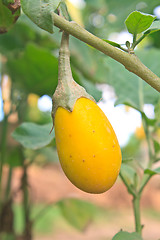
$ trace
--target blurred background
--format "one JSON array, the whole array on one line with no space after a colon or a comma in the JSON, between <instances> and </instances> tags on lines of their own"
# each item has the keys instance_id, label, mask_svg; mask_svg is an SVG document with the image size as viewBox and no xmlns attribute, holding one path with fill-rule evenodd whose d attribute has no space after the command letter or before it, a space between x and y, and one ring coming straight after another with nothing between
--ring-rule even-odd
<instances>
[{"instance_id":1,"label":"blurred background","mask_svg":"<svg viewBox=\"0 0 160 240\"><path fill-rule=\"evenodd\" d=\"M1 207L0 230L5 230L9 234L7 239L36 240L67 240L71 239L78 240L84 239L89 240L111 239L121 229L128 231L134 231L134 219L131 206L132 199L119 178L116 183L108 192L98 195L84 193L71 184L65 176L59 164L55 144L54 134L44 136L37 126L44 125L49 132L52 126L51 114L52 102L52 96L56 88L58 77L58 52L61 36L61 32L55 26L53 35L42 30L32 23L22 12L14 26L8 28L4 34L0 34L0 136L1 154L4 158L5 162L2 173L1 192ZM153 133L156 141L160 143L160 126L159 116L160 102L158 93L136 76L130 73L113 60L89 46L70 36L71 63L74 79L88 91L96 100L109 119L117 135L122 151L124 159L133 159L145 165L148 158L148 150L140 112L145 113L150 122L154 123ZM136 10L155 15L160 20L160 4L158 0L151 1L113 0L66 0L70 18L100 38L114 41L125 46L126 41L132 42L132 36L127 32L124 22L127 17L132 11ZM143 234L145 240L157 240L160 236L160 177L155 175L146 188L142 197L142 222L144 226ZM136 52L144 64L160 76L160 31L152 34L138 45ZM14 140L11 134L23 122L37 124L30 129L23 127L14 134ZM15 139L18 131L22 134L22 140L18 142ZM45 147L40 143L45 142Z\"/></svg>"}]
</instances>

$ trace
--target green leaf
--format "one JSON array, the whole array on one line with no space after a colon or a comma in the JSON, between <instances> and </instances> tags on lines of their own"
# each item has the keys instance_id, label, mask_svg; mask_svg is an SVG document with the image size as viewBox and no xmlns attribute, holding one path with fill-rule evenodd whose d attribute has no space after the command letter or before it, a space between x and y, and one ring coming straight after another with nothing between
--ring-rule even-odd
<instances>
[{"instance_id":1,"label":"green leaf","mask_svg":"<svg viewBox=\"0 0 160 240\"><path fill-rule=\"evenodd\" d=\"M51 95L53 94L57 85L58 77L58 59L52 55L49 51L44 48L41 48L36 45L32 44L28 44L23 54L22 54L16 59L9 59L7 65L8 70L13 82L18 83L18 87L23 89L23 91L26 90L24 91L35 93L41 96L42 95L46 94Z\"/></svg>"},{"instance_id":2,"label":"green leaf","mask_svg":"<svg viewBox=\"0 0 160 240\"><path fill-rule=\"evenodd\" d=\"M85 229L91 221L96 214L98 210L98 208L90 203L81 200L75 199L64 199L58 203L58 205L61 211L63 216L72 226L81 231L85 230Z\"/></svg>"},{"instance_id":3,"label":"green leaf","mask_svg":"<svg viewBox=\"0 0 160 240\"><path fill-rule=\"evenodd\" d=\"M54 130L50 135L50 131L51 129L53 124L51 123L43 125L39 125L34 123L25 122L27 123L23 123L18 127L16 128L12 134L12 137L26 148L32 149L36 149L41 148L47 145L51 142L54 137Z\"/></svg>"},{"instance_id":4,"label":"green leaf","mask_svg":"<svg viewBox=\"0 0 160 240\"><path fill-rule=\"evenodd\" d=\"M130 33L135 35L140 33L148 29L156 17L151 15L142 13L138 11L135 11L133 12L129 15L125 21L126 26L129 32Z\"/></svg>"},{"instance_id":5,"label":"green leaf","mask_svg":"<svg viewBox=\"0 0 160 240\"><path fill-rule=\"evenodd\" d=\"M136 232L130 233L125 231L121 231L115 235L112 239L113 240L143 240L141 236L137 233Z\"/></svg>"},{"instance_id":6,"label":"green leaf","mask_svg":"<svg viewBox=\"0 0 160 240\"><path fill-rule=\"evenodd\" d=\"M159 174L160 176L160 167L153 170L151 169L145 169L144 173L147 174L148 174L152 176L156 174Z\"/></svg>"},{"instance_id":7,"label":"green leaf","mask_svg":"<svg viewBox=\"0 0 160 240\"><path fill-rule=\"evenodd\" d=\"M156 119L152 119L148 118L144 112L140 113L142 114L142 116L145 120L148 126L153 126L154 127L156 123Z\"/></svg>"},{"instance_id":8,"label":"green leaf","mask_svg":"<svg viewBox=\"0 0 160 240\"><path fill-rule=\"evenodd\" d=\"M155 153L156 153L160 152L160 143L158 142L154 139L154 141L153 139Z\"/></svg>"},{"instance_id":9,"label":"green leaf","mask_svg":"<svg viewBox=\"0 0 160 240\"><path fill-rule=\"evenodd\" d=\"M0 51L3 55L7 57L7 59L11 59L11 55L12 55L20 51L20 50L24 49L27 43L35 40L36 38L36 34L34 30L26 24L24 24L21 22L22 18L24 18L25 14L24 16L23 14L19 20L8 33L1 35L0 40ZM38 36L38 40L40 37L41 36ZM28 21L30 21L29 18ZM12 38L12 42L11 40Z\"/></svg>"},{"instance_id":10,"label":"green leaf","mask_svg":"<svg viewBox=\"0 0 160 240\"><path fill-rule=\"evenodd\" d=\"M133 161L134 159L130 157L131 158L127 157L129 158L123 158L122 160L124 164L127 164Z\"/></svg>"},{"instance_id":11,"label":"green leaf","mask_svg":"<svg viewBox=\"0 0 160 240\"><path fill-rule=\"evenodd\" d=\"M151 34L160 30L160 20L156 20L158 21L154 21L151 25L147 31L143 32L143 34L137 41L135 45L135 47L138 43L139 45L139 41L140 42L146 37Z\"/></svg>"},{"instance_id":12,"label":"green leaf","mask_svg":"<svg viewBox=\"0 0 160 240\"><path fill-rule=\"evenodd\" d=\"M66 4L67 3L63 2L63 0L62 0L60 5L59 8L61 15L67 20L69 20L69 16Z\"/></svg>"},{"instance_id":13,"label":"green leaf","mask_svg":"<svg viewBox=\"0 0 160 240\"><path fill-rule=\"evenodd\" d=\"M122 65L113 60L108 58L107 62L110 67L110 71L107 77L108 83L109 84L113 86L115 91L118 98L117 104L126 104L133 107L138 110L142 112L143 112L144 103L145 104L153 104L153 105L157 104L159 97L159 93L148 84L137 76L135 74L131 73L125 69ZM142 62L150 69L156 74L159 76L160 74L160 51L157 49L148 49L150 50L142 51L137 51L136 53Z\"/></svg>"},{"instance_id":14,"label":"green leaf","mask_svg":"<svg viewBox=\"0 0 160 240\"><path fill-rule=\"evenodd\" d=\"M95 83L106 83L105 78L107 74L108 67L104 64L105 55L103 55L99 52L92 48L75 38L74 39L71 35L70 40L70 46L73 46L70 48L71 52L71 66L75 66L73 67L78 70L84 77L85 79L89 79L91 81Z\"/></svg>"},{"instance_id":15,"label":"green leaf","mask_svg":"<svg viewBox=\"0 0 160 240\"><path fill-rule=\"evenodd\" d=\"M3 4L7 6L9 4L13 4L15 0L2 0Z\"/></svg>"},{"instance_id":16,"label":"green leaf","mask_svg":"<svg viewBox=\"0 0 160 240\"><path fill-rule=\"evenodd\" d=\"M20 151L22 151L18 148L20 147L16 148L14 148L14 149L7 153L6 162L9 166L13 168L16 167L22 166L23 160L22 155Z\"/></svg>"},{"instance_id":17,"label":"green leaf","mask_svg":"<svg viewBox=\"0 0 160 240\"><path fill-rule=\"evenodd\" d=\"M135 162L135 158L138 159L139 157L140 146L140 142L141 140L136 137L134 133L133 135L131 135L128 142L126 146L122 147L122 157L123 155L122 159L123 163L127 163L124 160L124 159L133 158L133 162Z\"/></svg>"},{"instance_id":18,"label":"green leaf","mask_svg":"<svg viewBox=\"0 0 160 240\"><path fill-rule=\"evenodd\" d=\"M160 20L156 20L158 21L154 21L151 25L148 30L144 32L144 36L145 34L146 36L160 30Z\"/></svg>"},{"instance_id":19,"label":"green leaf","mask_svg":"<svg viewBox=\"0 0 160 240\"><path fill-rule=\"evenodd\" d=\"M25 14L38 26L43 29L51 33L53 33L53 25L52 12L56 10L59 5L61 1L62 0L41 0L43 1L37 0L21 0L22 9Z\"/></svg>"},{"instance_id":20,"label":"green leaf","mask_svg":"<svg viewBox=\"0 0 160 240\"><path fill-rule=\"evenodd\" d=\"M91 82L86 80L86 79L82 77L84 76L80 76L80 83L86 90L90 95L92 95L97 102L102 98L102 92L99 90L97 88L94 83Z\"/></svg>"},{"instance_id":21,"label":"green leaf","mask_svg":"<svg viewBox=\"0 0 160 240\"><path fill-rule=\"evenodd\" d=\"M2 2L2 0L0 0L0 34L3 33L7 32L13 25L16 21L20 15L20 9L19 9L13 13L12 12L12 11L7 8Z\"/></svg>"},{"instance_id":22,"label":"green leaf","mask_svg":"<svg viewBox=\"0 0 160 240\"><path fill-rule=\"evenodd\" d=\"M0 239L3 240L16 240L15 234L9 233L1 233L0 235Z\"/></svg>"},{"instance_id":23,"label":"green leaf","mask_svg":"<svg viewBox=\"0 0 160 240\"><path fill-rule=\"evenodd\" d=\"M92 32L96 32L96 35L105 37L107 39L110 33L123 31L124 29L124 22L126 18L131 12L135 10L135 9L139 11L148 13L152 13L154 8L159 5L159 4L158 0L153 1L149 0L142 1L138 0L125 0L121 1L113 0L98 0L100 1L94 0L85 0L86 4L86 5L83 11L84 12L83 17L87 24L87 29ZM101 9L107 9L107 13L102 13L102 17L107 19L102 27L93 29L93 25L91 21L90 22L90 26L89 23L88 19L90 16L90 20L92 15L95 16L95 12L100 14L99 9L101 5Z\"/></svg>"},{"instance_id":24,"label":"green leaf","mask_svg":"<svg viewBox=\"0 0 160 240\"><path fill-rule=\"evenodd\" d=\"M127 164L127 161L125 165L125 163L122 163L121 168L121 173L125 179L127 181L128 185L134 185L134 183L136 172L131 166Z\"/></svg>"},{"instance_id":25,"label":"green leaf","mask_svg":"<svg viewBox=\"0 0 160 240\"><path fill-rule=\"evenodd\" d=\"M160 97L156 105L155 106L155 110L154 108L155 113L155 117L158 123L159 122L160 124Z\"/></svg>"},{"instance_id":26,"label":"green leaf","mask_svg":"<svg viewBox=\"0 0 160 240\"><path fill-rule=\"evenodd\" d=\"M43 156L43 161L47 163L52 162L56 163L57 161L58 163L59 159L58 157L56 148L52 147L47 147L49 146L42 148L41 149L37 149L36 152L34 149L35 154L36 158L37 157L37 162L39 159L37 156L39 156L39 155Z\"/></svg>"},{"instance_id":27,"label":"green leaf","mask_svg":"<svg viewBox=\"0 0 160 240\"><path fill-rule=\"evenodd\" d=\"M104 41L115 47L117 47L121 49L121 45L115 42L109 40L103 39L103 41Z\"/></svg>"}]
</instances>

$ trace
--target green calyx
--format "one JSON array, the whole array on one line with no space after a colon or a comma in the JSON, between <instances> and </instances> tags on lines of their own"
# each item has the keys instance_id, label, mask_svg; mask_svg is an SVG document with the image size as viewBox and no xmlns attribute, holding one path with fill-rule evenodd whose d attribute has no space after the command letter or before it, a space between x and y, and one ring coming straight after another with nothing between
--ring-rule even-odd
<instances>
[{"instance_id":1,"label":"green calyx","mask_svg":"<svg viewBox=\"0 0 160 240\"><path fill-rule=\"evenodd\" d=\"M86 90L81 86L75 82L72 76L72 74L70 64L69 40L69 34L63 31L62 36L61 45L59 53L58 77L58 84L52 99L52 114L53 124L56 111L58 107L62 107L71 112L73 111L74 105L77 99L84 97L89 99L95 102L94 98L86 92Z\"/></svg>"}]
</instances>

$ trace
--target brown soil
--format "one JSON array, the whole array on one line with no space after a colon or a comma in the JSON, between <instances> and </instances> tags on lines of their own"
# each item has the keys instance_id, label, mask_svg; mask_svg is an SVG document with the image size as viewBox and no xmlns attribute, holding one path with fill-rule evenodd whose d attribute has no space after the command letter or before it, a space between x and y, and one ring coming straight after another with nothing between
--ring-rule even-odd
<instances>
[{"instance_id":1,"label":"brown soil","mask_svg":"<svg viewBox=\"0 0 160 240\"><path fill-rule=\"evenodd\" d=\"M90 225L84 233L80 233L73 228L68 228L63 227L63 230L60 223L57 227L52 236L45 237L35 236L35 240L84 240L111 240L114 234L120 230L121 228L127 231L134 231L134 221L132 212L131 205L132 198L128 194L126 189L119 179L118 179L116 183L108 192L98 195L85 193L73 186L66 177L57 163L56 165L52 165L43 167L31 166L28 170L31 199L34 203L53 203L64 198L74 197L80 199L86 200L94 203L100 206L112 209L116 209L116 211L120 213L120 215L113 217L110 222L106 221L99 223L94 223ZM160 237L160 221L153 217L149 217L145 215L145 211L147 208L156 210L160 214L160 180L159 176L155 176L149 183L144 191L142 198L141 205L143 209L142 220L145 226L143 231L145 240L158 240ZM14 172L13 185L12 187L14 190L18 188L20 178L22 174L21 169L17 168ZM18 193L15 200L18 202L21 200L21 196Z\"/></svg>"},{"instance_id":2,"label":"brown soil","mask_svg":"<svg viewBox=\"0 0 160 240\"><path fill-rule=\"evenodd\" d=\"M125 186L122 183L120 179L118 179L115 185L108 191L102 194L89 194L82 191L76 188L66 177L58 164L52 165L42 167L33 166L28 169L29 182L31 194L31 198L34 203L42 203L55 202L63 198L71 197L75 197L89 201L108 208L116 208L118 209L131 207L131 203L132 197L128 193ZM146 207L151 208L155 210L160 211L160 176L154 176L150 181L144 191L142 198L142 207ZM20 177L21 179L22 171L20 167L15 169L12 184L12 189L17 189L19 185ZM16 201L19 201L20 197L18 194Z\"/></svg>"}]
</instances>

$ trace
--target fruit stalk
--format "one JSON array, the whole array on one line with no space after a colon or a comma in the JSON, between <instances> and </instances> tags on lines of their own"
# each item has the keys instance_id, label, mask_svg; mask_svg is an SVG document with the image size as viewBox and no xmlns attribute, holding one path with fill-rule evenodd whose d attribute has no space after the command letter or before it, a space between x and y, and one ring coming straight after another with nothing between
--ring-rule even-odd
<instances>
[{"instance_id":1,"label":"fruit stalk","mask_svg":"<svg viewBox=\"0 0 160 240\"><path fill-rule=\"evenodd\" d=\"M69 82L74 81L72 75L70 63L70 59L69 42L69 34L65 32L63 32L62 36L61 45L59 53L59 57L58 80L58 84L60 84L65 87L68 87ZM64 80L65 78L65 82Z\"/></svg>"},{"instance_id":2,"label":"fruit stalk","mask_svg":"<svg viewBox=\"0 0 160 240\"><path fill-rule=\"evenodd\" d=\"M69 40L69 34L65 32L62 33L62 37L61 44L59 54L58 75L58 84L52 99L52 115L53 123L54 125L54 121L55 113L58 107L62 107L71 112L73 111L73 108L75 103L78 98L84 97L89 99L95 102L94 98L92 96L87 93L85 89L74 81L71 70L70 61Z\"/></svg>"}]
</instances>

